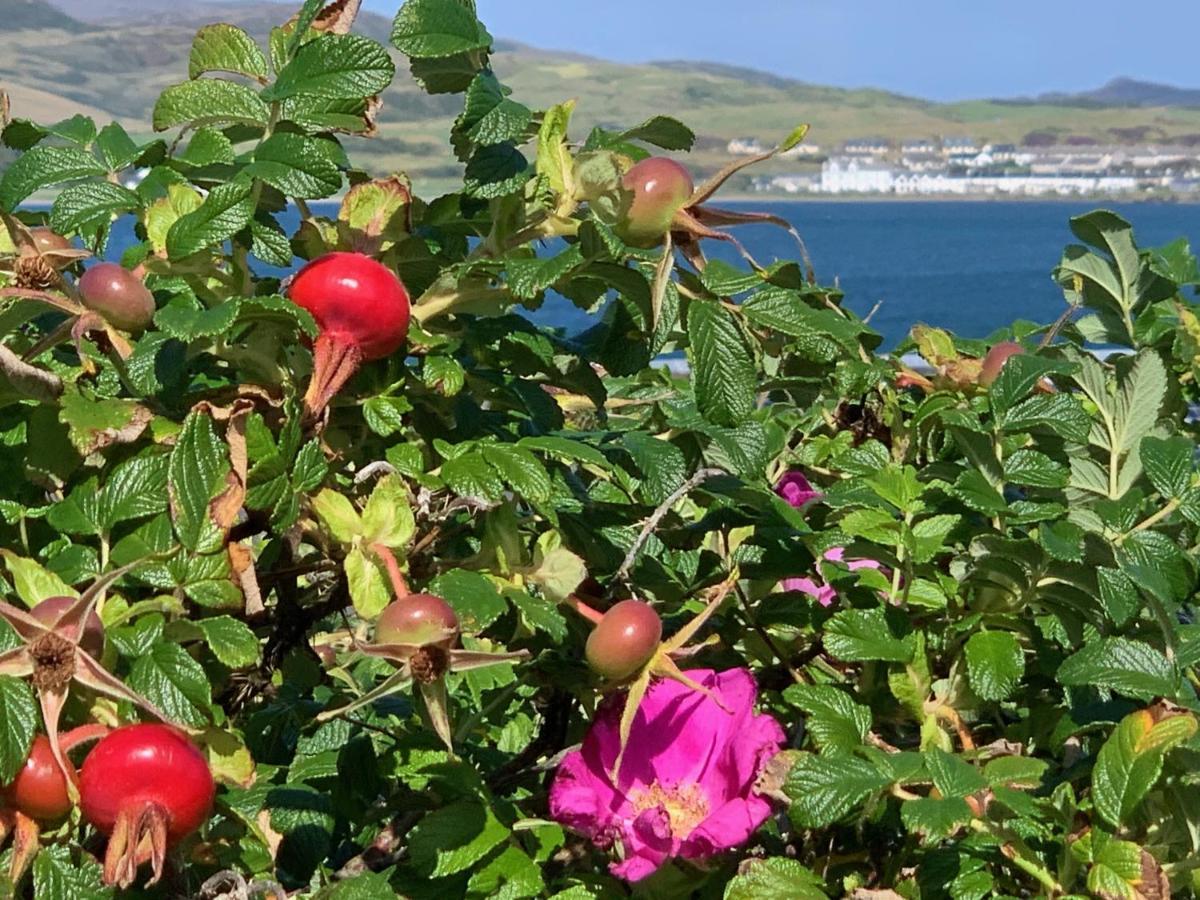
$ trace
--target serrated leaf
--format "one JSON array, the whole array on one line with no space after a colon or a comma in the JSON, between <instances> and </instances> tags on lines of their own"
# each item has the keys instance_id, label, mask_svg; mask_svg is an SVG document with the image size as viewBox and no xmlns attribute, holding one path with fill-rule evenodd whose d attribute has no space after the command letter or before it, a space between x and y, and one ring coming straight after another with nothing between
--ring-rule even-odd
<instances>
[{"instance_id":1,"label":"serrated leaf","mask_svg":"<svg viewBox=\"0 0 1200 900\"><path fill-rule=\"evenodd\" d=\"M901 807L901 818L905 827L912 832L935 837L947 837L972 819L972 812L966 801L960 797L922 797L916 799L906 800Z\"/></svg>"},{"instance_id":2,"label":"serrated leaf","mask_svg":"<svg viewBox=\"0 0 1200 900\"><path fill-rule=\"evenodd\" d=\"M739 873L728 882L723 900L827 900L828 895L823 889L823 882L821 878L795 860L783 857L773 857L765 859L750 859L739 868Z\"/></svg>"},{"instance_id":3,"label":"serrated leaf","mask_svg":"<svg viewBox=\"0 0 1200 900\"><path fill-rule=\"evenodd\" d=\"M222 663L232 669L246 668L257 663L260 656L260 649L258 639L247 625L229 616L219 616L197 620L195 623L204 634L205 639L214 655Z\"/></svg>"},{"instance_id":4,"label":"serrated leaf","mask_svg":"<svg viewBox=\"0 0 1200 900\"><path fill-rule=\"evenodd\" d=\"M471 9L456 0L408 0L400 9L393 24L392 42L402 52L415 59L439 59L489 49L492 39Z\"/></svg>"},{"instance_id":5,"label":"serrated leaf","mask_svg":"<svg viewBox=\"0 0 1200 900\"><path fill-rule=\"evenodd\" d=\"M374 620L394 598L390 584L377 557L356 545L347 554L344 561L344 570L347 578L351 599L356 611L363 619Z\"/></svg>"},{"instance_id":6,"label":"serrated leaf","mask_svg":"<svg viewBox=\"0 0 1200 900\"><path fill-rule=\"evenodd\" d=\"M1142 439L1140 447L1140 458L1145 473L1159 493L1168 498L1179 498L1184 496L1190 487L1196 446L1188 437L1178 436L1164 439L1148 436Z\"/></svg>"},{"instance_id":7,"label":"serrated leaf","mask_svg":"<svg viewBox=\"0 0 1200 900\"><path fill-rule=\"evenodd\" d=\"M8 549L2 549L0 552L11 575L17 596L30 608L50 597L63 596L73 597L78 594L73 588L63 582L59 576L44 567L35 560L23 557Z\"/></svg>"},{"instance_id":8,"label":"serrated leaf","mask_svg":"<svg viewBox=\"0 0 1200 900\"><path fill-rule=\"evenodd\" d=\"M77 231L84 227L105 224L118 214L141 209L141 200L137 194L120 185L116 185L106 181L93 181L70 186L59 192L55 199L51 212L50 225L57 233L65 234Z\"/></svg>"},{"instance_id":9,"label":"serrated leaf","mask_svg":"<svg viewBox=\"0 0 1200 900\"><path fill-rule=\"evenodd\" d=\"M848 752L864 744L872 722L871 709L854 701L848 691L828 685L812 685L796 684L788 687L784 693L784 699L800 708L807 714L806 727L822 751Z\"/></svg>"},{"instance_id":10,"label":"serrated leaf","mask_svg":"<svg viewBox=\"0 0 1200 900\"><path fill-rule=\"evenodd\" d=\"M1024 654L1016 637L1010 632L976 632L967 642L965 651L971 687L982 699L994 701L1004 700L1017 688L1025 670Z\"/></svg>"},{"instance_id":11,"label":"serrated leaf","mask_svg":"<svg viewBox=\"0 0 1200 900\"><path fill-rule=\"evenodd\" d=\"M890 616L881 608L868 609L848 609L838 612L826 623L824 644L827 650L838 659L849 662L872 660L882 660L907 663L914 657L914 638L904 629L897 616Z\"/></svg>"},{"instance_id":12,"label":"serrated leaf","mask_svg":"<svg viewBox=\"0 0 1200 900\"><path fill-rule=\"evenodd\" d=\"M1117 828L1123 826L1161 776L1165 753L1190 739L1197 733L1197 721L1191 714L1173 715L1157 720L1152 710L1141 710L1127 716L1121 721L1100 750L1092 774L1092 795L1095 808L1108 823Z\"/></svg>"},{"instance_id":13,"label":"serrated leaf","mask_svg":"<svg viewBox=\"0 0 1200 900\"><path fill-rule=\"evenodd\" d=\"M25 152L7 167L0 182L0 207L12 211L24 200L40 189L82 178L104 175L107 170L90 154L77 148L40 145Z\"/></svg>"},{"instance_id":14,"label":"serrated leaf","mask_svg":"<svg viewBox=\"0 0 1200 900\"><path fill-rule=\"evenodd\" d=\"M408 845L413 865L426 877L437 878L463 871L475 865L507 838L509 831L495 816L489 807L470 801L464 801L451 804L426 815L410 833Z\"/></svg>"},{"instance_id":15,"label":"serrated leaf","mask_svg":"<svg viewBox=\"0 0 1200 900\"><path fill-rule=\"evenodd\" d=\"M431 592L445 599L454 609L461 621L464 631L471 632L481 631L497 619L507 608L506 602L494 584L482 574L466 569L452 569L436 577L430 586Z\"/></svg>"},{"instance_id":16,"label":"serrated leaf","mask_svg":"<svg viewBox=\"0 0 1200 900\"><path fill-rule=\"evenodd\" d=\"M394 64L386 49L376 41L361 35L351 34L326 34L303 45L277 77L275 83L264 92L264 97L276 101L302 94L329 99L356 99L380 94L390 84L394 73Z\"/></svg>"},{"instance_id":17,"label":"serrated leaf","mask_svg":"<svg viewBox=\"0 0 1200 900\"><path fill-rule=\"evenodd\" d=\"M544 465L531 451L509 444L487 444L482 449L484 458L511 487L523 497L533 502L544 502L550 498L552 491L551 479Z\"/></svg>"},{"instance_id":18,"label":"serrated leaf","mask_svg":"<svg viewBox=\"0 0 1200 900\"><path fill-rule=\"evenodd\" d=\"M255 207L250 180L241 180L215 186L198 209L183 215L171 225L166 238L166 245L169 257L174 260L184 258L228 239L250 223Z\"/></svg>"},{"instance_id":19,"label":"serrated leaf","mask_svg":"<svg viewBox=\"0 0 1200 900\"><path fill-rule=\"evenodd\" d=\"M223 544L223 535L209 513L209 503L225 487L225 476L230 470L226 449L216 435L211 417L194 411L187 417L170 456L168 472L168 487L172 517L176 532L184 546L197 553L212 553Z\"/></svg>"},{"instance_id":20,"label":"serrated leaf","mask_svg":"<svg viewBox=\"0 0 1200 900\"><path fill-rule=\"evenodd\" d=\"M1180 689L1179 674L1161 652L1145 643L1120 637L1108 637L1088 644L1064 662L1059 668L1058 677L1061 683L1068 686L1096 686L1143 698L1162 697L1175 697Z\"/></svg>"},{"instance_id":21,"label":"serrated leaf","mask_svg":"<svg viewBox=\"0 0 1200 900\"><path fill-rule=\"evenodd\" d=\"M378 481L364 508L362 516L362 533L364 541L369 544L378 543L394 549L404 547L415 533L415 518L409 503L407 487L398 475L388 475Z\"/></svg>"},{"instance_id":22,"label":"serrated leaf","mask_svg":"<svg viewBox=\"0 0 1200 900\"><path fill-rule=\"evenodd\" d=\"M155 643L148 653L135 661L128 677L128 684L175 721L192 726L202 726L207 720L211 697L209 682L205 671L180 645L169 642Z\"/></svg>"},{"instance_id":23,"label":"serrated leaf","mask_svg":"<svg viewBox=\"0 0 1200 900\"><path fill-rule=\"evenodd\" d=\"M189 58L189 78L194 79L208 72L227 72L265 80L268 74L266 59L259 47L245 31L231 24L222 23L203 26L193 40Z\"/></svg>"},{"instance_id":24,"label":"serrated leaf","mask_svg":"<svg viewBox=\"0 0 1200 900\"><path fill-rule=\"evenodd\" d=\"M37 702L27 681L5 675L0 675L0 721L5 725L0 731L0 784L9 784L26 761L40 719Z\"/></svg>"},{"instance_id":25,"label":"serrated leaf","mask_svg":"<svg viewBox=\"0 0 1200 900\"><path fill-rule=\"evenodd\" d=\"M156 326L166 334L186 342L201 337L208 337L226 333L237 317L237 304L233 302L226 302L210 308L202 308L187 296L181 296L174 299L156 312L154 319Z\"/></svg>"},{"instance_id":26,"label":"serrated leaf","mask_svg":"<svg viewBox=\"0 0 1200 900\"><path fill-rule=\"evenodd\" d=\"M659 115L651 118L621 133L618 139L626 141L640 140L668 150L677 151L690 151L695 141L695 133L683 123L672 117Z\"/></svg>"},{"instance_id":27,"label":"serrated leaf","mask_svg":"<svg viewBox=\"0 0 1200 900\"><path fill-rule=\"evenodd\" d=\"M302 199L321 199L335 194L342 187L342 172L321 139L285 132L278 132L262 143L255 152L254 161L246 170L249 175L267 182L286 196Z\"/></svg>"},{"instance_id":28,"label":"serrated leaf","mask_svg":"<svg viewBox=\"0 0 1200 900\"><path fill-rule=\"evenodd\" d=\"M705 418L719 425L733 427L745 421L755 410L757 376L753 358L743 336L731 313L718 303L695 300L688 306L687 325L693 389L698 407Z\"/></svg>"},{"instance_id":29,"label":"serrated leaf","mask_svg":"<svg viewBox=\"0 0 1200 900\"><path fill-rule=\"evenodd\" d=\"M889 780L868 762L849 755L814 756L805 754L795 763L788 776L785 791L792 801L790 812L793 821L801 827L822 828L832 824L845 816L868 796L887 787Z\"/></svg>"},{"instance_id":30,"label":"serrated leaf","mask_svg":"<svg viewBox=\"0 0 1200 900\"><path fill-rule=\"evenodd\" d=\"M153 127L157 132L184 125L195 127L220 124L241 124L266 127L269 117L269 110L259 95L243 84L219 79L199 79L168 87L158 98L153 111Z\"/></svg>"}]
</instances>

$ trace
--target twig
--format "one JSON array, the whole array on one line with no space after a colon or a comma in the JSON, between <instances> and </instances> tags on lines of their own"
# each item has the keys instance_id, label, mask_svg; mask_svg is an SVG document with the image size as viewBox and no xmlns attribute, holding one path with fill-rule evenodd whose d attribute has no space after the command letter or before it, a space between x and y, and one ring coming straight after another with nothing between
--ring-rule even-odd
<instances>
[{"instance_id":1,"label":"twig","mask_svg":"<svg viewBox=\"0 0 1200 900\"><path fill-rule=\"evenodd\" d=\"M734 588L747 620L753 629L762 639L772 653L779 659L795 682L799 684L807 684L807 679L791 665L788 657L782 652L768 632L761 626L754 614L748 599L738 583Z\"/></svg>"},{"instance_id":2,"label":"twig","mask_svg":"<svg viewBox=\"0 0 1200 900\"><path fill-rule=\"evenodd\" d=\"M0 371L14 389L26 396L41 402L52 402L58 399L64 390L61 379L53 373L31 365L23 361L7 347L0 345Z\"/></svg>"},{"instance_id":3,"label":"twig","mask_svg":"<svg viewBox=\"0 0 1200 900\"><path fill-rule=\"evenodd\" d=\"M711 478L725 473L721 469L705 468L697 471L659 505L644 524L640 533L630 548L617 572L614 581L628 584L630 573L638 555L651 535L675 504L699 485Z\"/></svg>"}]
</instances>

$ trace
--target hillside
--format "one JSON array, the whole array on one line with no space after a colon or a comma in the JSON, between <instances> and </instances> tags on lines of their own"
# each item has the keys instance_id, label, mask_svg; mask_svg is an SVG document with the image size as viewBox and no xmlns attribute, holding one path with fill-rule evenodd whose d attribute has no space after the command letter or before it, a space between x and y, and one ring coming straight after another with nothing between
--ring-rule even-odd
<instances>
[{"instance_id":1,"label":"hillside","mask_svg":"<svg viewBox=\"0 0 1200 900\"><path fill-rule=\"evenodd\" d=\"M500 40L493 68L524 103L537 108L571 97L578 99L575 133L582 138L593 124L632 124L664 111L683 117L700 135L694 161L698 170L715 169L726 159L725 146L732 137L749 136L769 141L785 134L798 122L811 123L810 141L826 149L854 137L881 136L893 139L967 135L985 140L1018 143L1032 131L1110 142L1131 138L1162 140L1200 134L1200 110L1173 105L1178 96L1157 94L1156 105L1109 106L1097 98L1088 103L986 100L941 104L878 90L850 90L805 83L754 70L681 60L631 66ZM184 78L190 41L198 23L223 20L236 22L260 38L295 12L295 5L260 2L179 4L170 0L53 0L0 0L0 83L11 92L14 115L53 120L74 106L100 118L115 118L144 133L154 99L163 88ZM426 193L446 187L459 171L443 136L461 105L455 97L428 97L409 78L404 60L397 55L399 75L385 98L379 137L353 148L357 160L377 171L406 170L423 183ZM381 16L364 13L357 27L361 32L386 40L391 24ZM797 162L774 162L775 171L797 168Z\"/></svg>"}]
</instances>

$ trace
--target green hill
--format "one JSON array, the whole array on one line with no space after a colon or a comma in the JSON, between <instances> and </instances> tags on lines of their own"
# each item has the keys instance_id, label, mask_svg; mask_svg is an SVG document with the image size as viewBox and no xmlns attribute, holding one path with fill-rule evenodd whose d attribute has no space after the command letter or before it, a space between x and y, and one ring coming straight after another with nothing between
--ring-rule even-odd
<instances>
[{"instance_id":1,"label":"green hill","mask_svg":"<svg viewBox=\"0 0 1200 900\"><path fill-rule=\"evenodd\" d=\"M810 142L828 149L854 137L881 136L895 140L956 135L1016 144L1033 131L1113 143L1130 136L1158 140L1200 135L1200 110L1171 106L1116 106L1097 103L986 100L941 104L877 90L848 90L800 82L757 71L707 63L680 62L628 65L500 41L493 68L525 104L536 107L577 98L576 133L581 138L593 124L631 124L665 111L682 117L699 135L693 164L700 170L716 169L727 157L725 146L733 137L779 138L800 122L811 123ZM75 105L97 116L115 118L144 133L154 99L165 86L184 79L191 37L199 23L222 20L238 23L260 38L294 12L295 6L261 2L180 4L158 0L56 0L58 7L90 21L87 25L40 0L0 0L0 82L13 96L13 115L53 120ZM445 142L448 125L460 109L458 98L426 96L407 75L405 61L397 55L399 75L384 99L379 138L353 141L355 158L376 171L408 170L426 193L446 187L460 171ZM391 24L381 16L363 14L356 30L386 41ZM798 161L777 161L767 171L795 170Z\"/></svg>"}]
</instances>

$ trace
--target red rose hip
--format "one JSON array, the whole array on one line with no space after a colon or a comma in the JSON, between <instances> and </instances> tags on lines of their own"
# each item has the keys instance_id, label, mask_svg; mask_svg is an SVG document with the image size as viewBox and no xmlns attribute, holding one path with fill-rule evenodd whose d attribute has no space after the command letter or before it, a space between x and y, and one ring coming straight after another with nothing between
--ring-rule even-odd
<instances>
[{"instance_id":1,"label":"red rose hip","mask_svg":"<svg viewBox=\"0 0 1200 900\"><path fill-rule=\"evenodd\" d=\"M606 612L587 639L585 651L587 661L593 670L610 680L619 680L629 677L640 669L652 658L660 643L662 635L662 621L651 606L644 602L630 599L619 602Z\"/></svg>"},{"instance_id":2,"label":"red rose hip","mask_svg":"<svg viewBox=\"0 0 1200 900\"><path fill-rule=\"evenodd\" d=\"M155 310L155 302L152 294L138 277L118 264L109 262L101 262L92 266L80 277L77 287L82 301L85 306L101 315L108 323L121 330L135 332L143 330L151 323Z\"/></svg>"},{"instance_id":3,"label":"red rose hip","mask_svg":"<svg viewBox=\"0 0 1200 900\"><path fill-rule=\"evenodd\" d=\"M293 279L288 290L290 299L313 315L320 330L314 349L314 373L304 402L312 415L318 415L364 362L384 358L397 351L405 343L410 319L410 303L407 291L395 273L374 259L359 253L333 252L310 262Z\"/></svg>"},{"instance_id":4,"label":"red rose hip","mask_svg":"<svg viewBox=\"0 0 1200 900\"><path fill-rule=\"evenodd\" d=\"M149 884L157 882L162 875L166 851L200 828L211 813L216 787L205 757L180 729L160 724L136 724L119 728L102 739L87 756L80 774L80 804L85 819L109 839L104 868L104 882L126 887L134 882L140 864L151 862L154 874Z\"/></svg>"},{"instance_id":5,"label":"red rose hip","mask_svg":"<svg viewBox=\"0 0 1200 900\"><path fill-rule=\"evenodd\" d=\"M376 642L382 644L401 644L419 646L453 643L459 632L460 624L457 615L444 599L428 594L411 594L392 603L383 610L376 625Z\"/></svg>"},{"instance_id":6,"label":"red rose hip","mask_svg":"<svg viewBox=\"0 0 1200 900\"><path fill-rule=\"evenodd\" d=\"M623 177L622 184L630 196L623 218L618 227L618 234L629 244L641 247L651 247L657 245L669 231L676 214L687 205L694 191L692 176L683 165L667 157L650 157L634 165Z\"/></svg>"},{"instance_id":7,"label":"red rose hip","mask_svg":"<svg viewBox=\"0 0 1200 900\"><path fill-rule=\"evenodd\" d=\"M1024 348L1019 344L1008 340L994 345L984 357L979 378L981 385L990 386L996 381L1008 359L1015 355L1025 353Z\"/></svg>"},{"instance_id":8,"label":"red rose hip","mask_svg":"<svg viewBox=\"0 0 1200 900\"><path fill-rule=\"evenodd\" d=\"M62 818L70 811L72 804L69 794L67 778L55 759L49 740L45 735L37 735L34 739L28 757L10 785L5 789L8 805L37 822L52 822ZM74 767L67 761L68 772L73 780L77 777Z\"/></svg>"}]
</instances>

